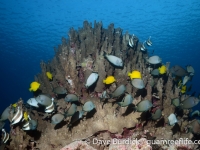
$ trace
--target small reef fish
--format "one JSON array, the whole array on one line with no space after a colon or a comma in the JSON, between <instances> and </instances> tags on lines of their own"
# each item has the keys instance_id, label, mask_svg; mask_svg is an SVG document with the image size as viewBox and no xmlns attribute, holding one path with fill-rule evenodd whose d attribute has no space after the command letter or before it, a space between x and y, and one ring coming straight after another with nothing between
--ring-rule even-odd
<instances>
[{"instance_id":1,"label":"small reef fish","mask_svg":"<svg viewBox=\"0 0 200 150\"><path fill-rule=\"evenodd\" d=\"M22 109L19 105L17 108L17 111L14 115L11 121L11 125L18 124L16 123L20 122L21 118L22 120L23 114Z\"/></svg>"},{"instance_id":2,"label":"small reef fish","mask_svg":"<svg viewBox=\"0 0 200 150\"><path fill-rule=\"evenodd\" d=\"M155 113L150 114L153 116L151 116L152 120L157 120L161 118L162 114L162 113L161 109L157 109L155 112Z\"/></svg>"},{"instance_id":3,"label":"small reef fish","mask_svg":"<svg viewBox=\"0 0 200 150\"><path fill-rule=\"evenodd\" d=\"M133 38L134 40L134 33L130 39L129 37L129 43L128 44L130 47L134 47L134 43Z\"/></svg>"},{"instance_id":4,"label":"small reef fish","mask_svg":"<svg viewBox=\"0 0 200 150\"><path fill-rule=\"evenodd\" d=\"M133 102L133 98L131 94L127 94L123 99L122 101L117 103L119 106L124 107L128 106L129 105Z\"/></svg>"},{"instance_id":5,"label":"small reef fish","mask_svg":"<svg viewBox=\"0 0 200 150\"><path fill-rule=\"evenodd\" d=\"M112 94L109 94L110 98L116 98L120 96L125 93L126 89L125 85L121 85L118 87L117 88Z\"/></svg>"},{"instance_id":6,"label":"small reef fish","mask_svg":"<svg viewBox=\"0 0 200 150\"><path fill-rule=\"evenodd\" d=\"M183 79L183 83L181 84L185 85L190 79L190 76L185 76Z\"/></svg>"},{"instance_id":7,"label":"small reef fish","mask_svg":"<svg viewBox=\"0 0 200 150\"><path fill-rule=\"evenodd\" d=\"M114 77L115 76L108 76L104 81L103 79L103 83L107 84L111 84L115 82L116 81Z\"/></svg>"},{"instance_id":8,"label":"small reef fish","mask_svg":"<svg viewBox=\"0 0 200 150\"><path fill-rule=\"evenodd\" d=\"M187 89L187 86L185 85L183 86L182 87L180 92L183 94L185 94Z\"/></svg>"},{"instance_id":9,"label":"small reef fish","mask_svg":"<svg viewBox=\"0 0 200 150\"><path fill-rule=\"evenodd\" d=\"M152 56L146 59L149 64L153 64L154 65L159 64L163 61L162 60L159 56L154 55L156 56Z\"/></svg>"},{"instance_id":10,"label":"small reef fish","mask_svg":"<svg viewBox=\"0 0 200 150\"><path fill-rule=\"evenodd\" d=\"M49 72L46 72L46 75L49 80L52 80L53 79L53 75Z\"/></svg>"},{"instance_id":11,"label":"small reef fish","mask_svg":"<svg viewBox=\"0 0 200 150\"><path fill-rule=\"evenodd\" d=\"M67 94L67 90L63 87L59 86L57 88L56 86L53 90L54 93L57 94L62 94L60 95L64 94Z\"/></svg>"},{"instance_id":12,"label":"small reef fish","mask_svg":"<svg viewBox=\"0 0 200 150\"><path fill-rule=\"evenodd\" d=\"M51 123L55 125L61 122L62 120L63 122L64 116L64 115L57 113L58 114L54 114L51 119Z\"/></svg>"},{"instance_id":13,"label":"small reef fish","mask_svg":"<svg viewBox=\"0 0 200 150\"><path fill-rule=\"evenodd\" d=\"M191 75L189 76L193 76L195 72L194 68L190 65L189 65L187 67L186 65L187 72Z\"/></svg>"},{"instance_id":14,"label":"small reef fish","mask_svg":"<svg viewBox=\"0 0 200 150\"><path fill-rule=\"evenodd\" d=\"M45 108L45 112L48 113L50 113L54 111L54 101L52 101L51 105L50 105Z\"/></svg>"},{"instance_id":15,"label":"small reef fish","mask_svg":"<svg viewBox=\"0 0 200 150\"><path fill-rule=\"evenodd\" d=\"M123 67L123 63L122 59L117 57L113 55L110 55L106 54L105 50L104 52L104 56L109 62L115 66L119 67Z\"/></svg>"},{"instance_id":16,"label":"small reef fish","mask_svg":"<svg viewBox=\"0 0 200 150\"><path fill-rule=\"evenodd\" d=\"M71 105L65 114L66 117L71 116L75 113L77 109L77 105L75 104L71 104Z\"/></svg>"},{"instance_id":17,"label":"small reef fish","mask_svg":"<svg viewBox=\"0 0 200 150\"><path fill-rule=\"evenodd\" d=\"M200 100L198 98L194 97L190 97L186 99L182 102L181 101L180 108L185 109L189 109L195 106L199 103Z\"/></svg>"},{"instance_id":18,"label":"small reef fish","mask_svg":"<svg viewBox=\"0 0 200 150\"><path fill-rule=\"evenodd\" d=\"M188 72L180 66L177 65L173 66L170 70L170 72L174 75L181 77L188 75Z\"/></svg>"},{"instance_id":19,"label":"small reef fish","mask_svg":"<svg viewBox=\"0 0 200 150\"><path fill-rule=\"evenodd\" d=\"M36 82L32 82L30 85L29 91L31 92L32 90L34 92L38 90L40 86L40 83L39 83L35 81Z\"/></svg>"},{"instance_id":20,"label":"small reef fish","mask_svg":"<svg viewBox=\"0 0 200 150\"><path fill-rule=\"evenodd\" d=\"M151 75L156 76L158 76L160 73L159 69L155 69L151 71Z\"/></svg>"},{"instance_id":21,"label":"small reef fish","mask_svg":"<svg viewBox=\"0 0 200 150\"><path fill-rule=\"evenodd\" d=\"M33 120L30 120L28 121L24 124L22 129L25 130L36 130L38 124L37 121Z\"/></svg>"},{"instance_id":22,"label":"small reef fish","mask_svg":"<svg viewBox=\"0 0 200 150\"><path fill-rule=\"evenodd\" d=\"M135 88L139 89L143 89L145 87L144 83L142 79L133 79L131 82L131 83Z\"/></svg>"},{"instance_id":23,"label":"small reef fish","mask_svg":"<svg viewBox=\"0 0 200 150\"><path fill-rule=\"evenodd\" d=\"M13 114L14 110L12 109L11 108L9 105L3 112L1 115L0 121L4 121L8 119L10 115L10 112L12 112Z\"/></svg>"},{"instance_id":24,"label":"small reef fish","mask_svg":"<svg viewBox=\"0 0 200 150\"><path fill-rule=\"evenodd\" d=\"M17 107L17 103L13 103L15 104L12 104L12 107L16 108Z\"/></svg>"},{"instance_id":25,"label":"small reef fish","mask_svg":"<svg viewBox=\"0 0 200 150\"><path fill-rule=\"evenodd\" d=\"M35 98L32 98L28 99L27 103L31 106L39 108L37 107L39 107L38 104L37 100Z\"/></svg>"},{"instance_id":26,"label":"small reef fish","mask_svg":"<svg viewBox=\"0 0 200 150\"><path fill-rule=\"evenodd\" d=\"M175 115L175 113L174 115L173 113L169 115L168 118L169 125L174 126L178 121Z\"/></svg>"},{"instance_id":27,"label":"small reef fish","mask_svg":"<svg viewBox=\"0 0 200 150\"><path fill-rule=\"evenodd\" d=\"M130 73L129 71L128 76L132 79L141 79L142 77L140 72L136 70L135 70Z\"/></svg>"},{"instance_id":28,"label":"small reef fish","mask_svg":"<svg viewBox=\"0 0 200 150\"><path fill-rule=\"evenodd\" d=\"M49 97L44 94L41 94L39 95L35 98L38 103L42 105L47 107L51 105L52 103L52 99L49 98L51 97Z\"/></svg>"},{"instance_id":29,"label":"small reef fish","mask_svg":"<svg viewBox=\"0 0 200 150\"><path fill-rule=\"evenodd\" d=\"M87 88L94 84L97 80L99 76L98 73L91 73L86 82L85 87Z\"/></svg>"},{"instance_id":30,"label":"small reef fish","mask_svg":"<svg viewBox=\"0 0 200 150\"><path fill-rule=\"evenodd\" d=\"M180 105L180 99L179 98L175 98L171 100L171 105L172 103L175 107L179 107Z\"/></svg>"},{"instance_id":31,"label":"small reef fish","mask_svg":"<svg viewBox=\"0 0 200 150\"><path fill-rule=\"evenodd\" d=\"M139 112L146 112L147 111L153 106L151 101L147 100L143 100L140 102L139 103L136 107L136 110Z\"/></svg>"},{"instance_id":32,"label":"small reef fish","mask_svg":"<svg viewBox=\"0 0 200 150\"><path fill-rule=\"evenodd\" d=\"M161 75L166 73L167 71L167 69L165 65L162 65L162 66L158 68L159 72Z\"/></svg>"},{"instance_id":33,"label":"small reef fish","mask_svg":"<svg viewBox=\"0 0 200 150\"><path fill-rule=\"evenodd\" d=\"M5 143L9 140L10 136L9 133L6 132L5 129L2 129L3 137L2 138L2 142Z\"/></svg>"},{"instance_id":34,"label":"small reef fish","mask_svg":"<svg viewBox=\"0 0 200 150\"><path fill-rule=\"evenodd\" d=\"M146 46L145 48L144 43L146 42L145 40L141 46L140 50L142 51L146 51Z\"/></svg>"},{"instance_id":35,"label":"small reef fish","mask_svg":"<svg viewBox=\"0 0 200 150\"><path fill-rule=\"evenodd\" d=\"M74 102L79 101L79 99L77 95L73 94L69 94L65 97L65 101L68 102Z\"/></svg>"},{"instance_id":36,"label":"small reef fish","mask_svg":"<svg viewBox=\"0 0 200 150\"><path fill-rule=\"evenodd\" d=\"M94 103L91 101L87 101L83 106L83 111L88 112L92 111L95 107Z\"/></svg>"},{"instance_id":37,"label":"small reef fish","mask_svg":"<svg viewBox=\"0 0 200 150\"><path fill-rule=\"evenodd\" d=\"M151 39L151 36L149 36L149 38L146 42L146 43L148 46L152 46L152 43L150 39Z\"/></svg>"}]
</instances>

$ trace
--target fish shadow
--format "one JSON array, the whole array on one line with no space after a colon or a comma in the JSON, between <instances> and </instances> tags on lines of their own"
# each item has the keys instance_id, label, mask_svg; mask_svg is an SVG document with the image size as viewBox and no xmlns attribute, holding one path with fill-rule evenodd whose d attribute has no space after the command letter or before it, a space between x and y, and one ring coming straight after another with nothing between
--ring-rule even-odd
<instances>
[{"instance_id":1,"label":"fish shadow","mask_svg":"<svg viewBox=\"0 0 200 150\"><path fill-rule=\"evenodd\" d=\"M148 111L144 112L142 112L139 118L136 118L142 122L145 121L149 120L147 119L151 117L151 113Z\"/></svg>"},{"instance_id":2,"label":"fish shadow","mask_svg":"<svg viewBox=\"0 0 200 150\"><path fill-rule=\"evenodd\" d=\"M35 141L39 140L42 134L42 132L37 130L29 130L25 132L30 136L34 138L34 140L37 140Z\"/></svg>"},{"instance_id":3,"label":"fish shadow","mask_svg":"<svg viewBox=\"0 0 200 150\"><path fill-rule=\"evenodd\" d=\"M176 134L176 133L181 131L180 127L178 123L177 123L172 127L171 131L172 129L173 135Z\"/></svg>"},{"instance_id":4,"label":"fish shadow","mask_svg":"<svg viewBox=\"0 0 200 150\"><path fill-rule=\"evenodd\" d=\"M145 97L147 95L147 91L144 87L143 89L138 89L136 92L135 97L139 97L141 94L141 97Z\"/></svg>"},{"instance_id":5,"label":"fish shadow","mask_svg":"<svg viewBox=\"0 0 200 150\"><path fill-rule=\"evenodd\" d=\"M125 95L126 94L123 94L118 97L116 99L113 103L112 101L112 105L113 107L115 103L120 102L122 101Z\"/></svg>"},{"instance_id":6,"label":"fish shadow","mask_svg":"<svg viewBox=\"0 0 200 150\"><path fill-rule=\"evenodd\" d=\"M57 96L56 96L58 100L66 97L67 94L57 94Z\"/></svg>"},{"instance_id":7,"label":"fish shadow","mask_svg":"<svg viewBox=\"0 0 200 150\"><path fill-rule=\"evenodd\" d=\"M183 109L182 109L178 107L176 107L174 113L178 116L183 117L184 116L184 112Z\"/></svg>"},{"instance_id":8,"label":"fish shadow","mask_svg":"<svg viewBox=\"0 0 200 150\"><path fill-rule=\"evenodd\" d=\"M41 94L42 94L42 90L40 89L36 90L34 93L33 91L33 96L36 97Z\"/></svg>"},{"instance_id":9,"label":"fish shadow","mask_svg":"<svg viewBox=\"0 0 200 150\"><path fill-rule=\"evenodd\" d=\"M54 129L56 130L61 128L67 124L67 122L66 121L62 121L61 123L55 125Z\"/></svg>"},{"instance_id":10,"label":"fish shadow","mask_svg":"<svg viewBox=\"0 0 200 150\"><path fill-rule=\"evenodd\" d=\"M72 123L70 122L67 126L69 129L69 131L73 131L71 130L78 125L82 119L80 119Z\"/></svg>"},{"instance_id":11,"label":"fish shadow","mask_svg":"<svg viewBox=\"0 0 200 150\"><path fill-rule=\"evenodd\" d=\"M156 128L161 127L163 127L165 123L165 122L164 118L161 118L155 125Z\"/></svg>"},{"instance_id":12,"label":"fish shadow","mask_svg":"<svg viewBox=\"0 0 200 150\"><path fill-rule=\"evenodd\" d=\"M126 116L135 111L134 107L136 106L134 104L130 104L130 106L129 104L126 110L122 115L122 116Z\"/></svg>"},{"instance_id":13,"label":"fish shadow","mask_svg":"<svg viewBox=\"0 0 200 150\"><path fill-rule=\"evenodd\" d=\"M95 108L89 112L87 112L86 117L85 115L86 119L92 118L97 111Z\"/></svg>"}]
</instances>

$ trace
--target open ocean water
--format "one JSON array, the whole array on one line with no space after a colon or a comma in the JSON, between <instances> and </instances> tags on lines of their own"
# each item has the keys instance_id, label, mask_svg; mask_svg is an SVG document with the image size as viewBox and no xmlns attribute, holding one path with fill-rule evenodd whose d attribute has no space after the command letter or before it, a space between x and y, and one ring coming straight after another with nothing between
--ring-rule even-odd
<instances>
[{"instance_id":1,"label":"open ocean water","mask_svg":"<svg viewBox=\"0 0 200 150\"><path fill-rule=\"evenodd\" d=\"M67 33L71 27L77 29L83 26L84 19L94 23L94 20L103 22L103 27L107 28L110 23L114 23L115 28L119 27L123 29L123 34L127 31L131 34L135 34L139 39L141 43L150 36L154 45L149 49L150 56L153 51L155 55L159 55L162 59L164 63L171 62L171 66L175 65L179 65L183 67L187 65L192 65L196 71L192 81L188 83L188 87L192 83L192 89L190 93L196 92L196 97L200 92L200 66L200 0L186 0L182 1L178 0L140 0L142 1L133 0L69 0L0 0L0 88L0 113L10 104L16 102L20 97L25 101L32 97L32 93L29 92L29 85L34 79L34 75L40 72L40 64L41 60L47 61L52 59L54 55L54 47L61 43L61 37L68 37Z\"/></svg>"}]
</instances>

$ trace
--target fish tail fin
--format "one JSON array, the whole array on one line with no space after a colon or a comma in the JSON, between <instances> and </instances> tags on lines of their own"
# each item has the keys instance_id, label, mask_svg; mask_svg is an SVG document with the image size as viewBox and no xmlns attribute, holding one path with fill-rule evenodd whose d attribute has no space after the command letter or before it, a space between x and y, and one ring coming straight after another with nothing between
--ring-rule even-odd
<instances>
[{"instance_id":1,"label":"fish tail fin","mask_svg":"<svg viewBox=\"0 0 200 150\"><path fill-rule=\"evenodd\" d=\"M103 80L103 83L106 83L106 80Z\"/></svg>"},{"instance_id":2,"label":"fish tail fin","mask_svg":"<svg viewBox=\"0 0 200 150\"><path fill-rule=\"evenodd\" d=\"M128 72L128 76L131 76L131 72Z\"/></svg>"}]
</instances>

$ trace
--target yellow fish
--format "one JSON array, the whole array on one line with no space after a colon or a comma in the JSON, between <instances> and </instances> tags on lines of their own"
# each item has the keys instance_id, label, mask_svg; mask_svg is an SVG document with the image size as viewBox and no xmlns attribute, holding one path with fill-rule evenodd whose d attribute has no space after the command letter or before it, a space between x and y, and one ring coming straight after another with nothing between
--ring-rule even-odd
<instances>
[{"instance_id":1,"label":"yellow fish","mask_svg":"<svg viewBox=\"0 0 200 150\"><path fill-rule=\"evenodd\" d=\"M132 79L136 79L134 78L141 79L142 78L141 73L138 71L134 70L134 72L133 70L131 74L129 71L128 76Z\"/></svg>"},{"instance_id":2,"label":"yellow fish","mask_svg":"<svg viewBox=\"0 0 200 150\"><path fill-rule=\"evenodd\" d=\"M11 105L15 108L17 107L17 103L15 103Z\"/></svg>"},{"instance_id":3,"label":"yellow fish","mask_svg":"<svg viewBox=\"0 0 200 150\"><path fill-rule=\"evenodd\" d=\"M183 95L185 93L187 89L186 85L184 85L183 87L182 85L181 92Z\"/></svg>"},{"instance_id":4,"label":"yellow fish","mask_svg":"<svg viewBox=\"0 0 200 150\"><path fill-rule=\"evenodd\" d=\"M40 83L36 82L32 82L30 85L29 91L34 91L34 92L40 87Z\"/></svg>"},{"instance_id":5,"label":"yellow fish","mask_svg":"<svg viewBox=\"0 0 200 150\"><path fill-rule=\"evenodd\" d=\"M49 80L52 80L53 76L50 72L46 72L46 75Z\"/></svg>"},{"instance_id":6,"label":"yellow fish","mask_svg":"<svg viewBox=\"0 0 200 150\"><path fill-rule=\"evenodd\" d=\"M103 79L103 83L108 84L110 84L116 81L114 77L115 76L108 76L104 81Z\"/></svg>"},{"instance_id":7,"label":"yellow fish","mask_svg":"<svg viewBox=\"0 0 200 150\"><path fill-rule=\"evenodd\" d=\"M28 113L25 111L23 115L25 121L26 120L27 122L28 118Z\"/></svg>"},{"instance_id":8,"label":"yellow fish","mask_svg":"<svg viewBox=\"0 0 200 150\"><path fill-rule=\"evenodd\" d=\"M158 68L160 74L165 74L167 71L167 69L165 65L162 65L162 66Z\"/></svg>"}]
</instances>

